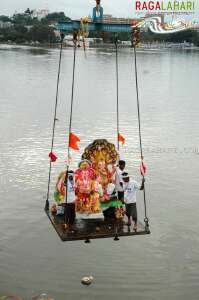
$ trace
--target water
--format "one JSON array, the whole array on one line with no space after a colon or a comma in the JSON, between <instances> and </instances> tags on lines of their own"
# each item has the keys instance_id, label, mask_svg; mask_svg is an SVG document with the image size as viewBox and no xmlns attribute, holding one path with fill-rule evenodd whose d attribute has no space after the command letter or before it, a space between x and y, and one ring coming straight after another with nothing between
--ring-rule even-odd
<instances>
[{"instance_id":1,"label":"water","mask_svg":"<svg viewBox=\"0 0 199 300\"><path fill-rule=\"evenodd\" d=\"M0 170L0 193L1 197L0 218L0 295L11 293L21 295L25 300L44 291L58 300L73 299L127 299L131 297L137 300L197 299L199 291L198 280L199 273L198 250L199 246L198 197L199 137L198 133L199 123L198 80L199 52L183 51L140 51L138 55L139 77L144 153L148 171L146 187L152 235L143 237L123 238L117 243L112 240L97 240L88 245L81 242L61 243L43 211L46 195L49 162L48 155L50 148L59 50L32 49L27 47L14 47L0 46L0 126L1 130L0 149L1 153ZM116 117L116 101L115 62L112 50L94 50L88 50L86 59L82 50L78 51L77 62L73 131L81 137L81 152L92 139L104 137L115 143ZM121 132L127 139L126 145L121 150L121 155L128 161L128 171L139 180L139 147L133 63L131 50L123 50L119 53L120 121ZM66 157L66 148L71 88L72 50L64 50L62 67L58 113L59 121L56 128L55 151L59 158L53 167L51 193L58 173L64 168ZM80 285L81 276L94 275L94 284L88 288ZM138 197L140 219L143 219L143 201L141 192ZM72 167L76 167L81 153L73 153Z\"/></svg>"}]
</instances>

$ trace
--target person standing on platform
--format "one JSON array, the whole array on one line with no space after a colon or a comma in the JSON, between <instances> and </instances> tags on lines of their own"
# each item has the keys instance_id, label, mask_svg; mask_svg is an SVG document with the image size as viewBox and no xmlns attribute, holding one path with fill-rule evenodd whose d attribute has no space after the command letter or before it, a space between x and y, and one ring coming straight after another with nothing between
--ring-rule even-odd
<instances>
[{"instance_id":1,"label":"person standing on platform","mask_svg":"<svg viewBox=\"0 0 199 300\"><path fill-rule=\"evenodd\" d=\"M76 216L75 207L75 202L76 198L75 196L74 177L74 172L72 171L68 171L68 178L67 183L65 183L66 188L67 192L65 198L65 211L66 223L68 226L69 231L71 229L72 231L73 224L74 226Z\"/></svg>"},{"instance_id":2,"label":"person standing on platform","mask_svg":"<svg viewBox=\"0 0 199 300\"><path fill-rule=\"evenodd\" d=\"M124 201L126 209L126 215L128 219L127 225L130 226L131 226L131 218L133 219L134 225L133 230L136 231L137 231L137 216L136 197L136 192L139 190L143 190L144 188L144 184L145 180L143 177L142 182L140 185L137 181L130 179L130 178L128 173L123 173L122 176L124 183Z\"/></svg>"},{"instance_id":3,"label":"person standing on platform","mask_svg":"<svg viewBox=\"0 0 199 300\"><path fill-rule=\"evenodd\" d=\"M122 201L123 203L124 199L124 191L123 187L124 183L123 181L122 174L124 171L126 164L127 163L123 160L120 160L116 169L115 180L116 189L118 197L118 200Z\"/></svg>"}]
</instances>

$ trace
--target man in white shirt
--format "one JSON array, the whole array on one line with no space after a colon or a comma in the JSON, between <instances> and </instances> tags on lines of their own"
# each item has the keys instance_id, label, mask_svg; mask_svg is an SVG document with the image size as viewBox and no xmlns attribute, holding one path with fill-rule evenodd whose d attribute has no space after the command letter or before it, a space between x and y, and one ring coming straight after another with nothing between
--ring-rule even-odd
<instances>
[{"instance_id":1,"label":"man in white shirt","mask_svg":"<svg viewBox=\"0 0 199 300\"><path fill-rule=\"evenodd\" d=\"M65 210L66 222L68 226L69 230L74 224L76 216L75 209L75 195L74 178L74 172L72 171L68 171L68 179L66 184L65 182L66 189L67 187L67 192L65 195Z\"/></svg>"},{"instance_id":2,"label":"man in white shirt","mask_svg":"<svg viewBox=\"0 0 199 300\"><path fill-rule=\"evenodd\" d=\"M124 192L123 185L124 183L122 178L122 174L124 171L126 165L125 161L121 160L120 160L116 169L115 182L116 189L118 196L118 200L123 201L124 201Z\"/></svg>"},{"instance_id":3,"label":"man in white shirt","mask_svg":"<svg viewBox=\"0 0 199 300\"><path fill-rule=\"evenodd\" d=\"M131 217L134 223L134 228L133 226L134 231L137 231L137 215L136 198L136 194L138 190L143 190L144 188L144 184L145 180L143 177L142 182L140 185L137 181L130 179L128 173L123 173L122 176L124 183L124 201L126 209L126 215L128 219L128 221L127 225L130 226L131 224Z\"/></svg>"}]
</instances>

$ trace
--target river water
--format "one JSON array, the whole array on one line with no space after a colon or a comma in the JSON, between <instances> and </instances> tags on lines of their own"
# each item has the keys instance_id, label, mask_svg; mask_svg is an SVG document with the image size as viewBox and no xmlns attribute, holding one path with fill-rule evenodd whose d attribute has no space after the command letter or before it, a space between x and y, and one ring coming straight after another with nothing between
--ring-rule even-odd
<instances>
[{"instance_id":1,"label":"river water","mask_svg":"<svg viewBox=\"0 0 199 300\"><path fill-rule=\"evenodd\" d=\"M61 243L43 210L46 197L49 161L48 154L50 149L59 52L55 49L40 49L25 47L13 47L1 45L0 50L0 126L1 130L0 147L0 200L0 296L9 293L18 294L27 300L43 292L48 293L58 300L73 299L111 299L162 300L166 299L197 300L199 292L198 280L199 276L199 224L198 220L199 206L198 198L199 140L198 96L199 92L198 78L199 60L199 52L195 51L142 50L138 52L138 65L144 154L148 169L146 187L149 220L152 234L148 236L122 238L118 243L110 239L93 241L88 246L82 242ZM77 57L73 123L73 131L81 138L80 153L72 153L74 169L85 146L96 138L106 138L112 142L116 142L116 101L115 58L113 49L92 49L87 51L86 58L83 50L78 50ZM131 49L120 49L119 54L119 75L120 131L126 138L126 145L121 148L121 157L126 159L128 171L139 181L139 146L135 86L135 79L132 53ZM73 53L71 49L64 49L58 110L58 119L55 138L55 151L59 159L53 166L51 192L51 199L56 178L65 165L67 134L71 88L71 79ZM88 289L81 285L80 280L83 275L94 275L94 283ZM143 220L143 196L141 192L138 196L139 216Z\"/></svg>"}]
</instances>

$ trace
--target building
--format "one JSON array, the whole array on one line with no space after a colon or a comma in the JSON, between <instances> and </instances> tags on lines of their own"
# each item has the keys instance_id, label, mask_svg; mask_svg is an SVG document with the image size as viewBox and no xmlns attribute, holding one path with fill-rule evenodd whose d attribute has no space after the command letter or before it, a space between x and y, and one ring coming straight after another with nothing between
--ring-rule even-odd
<instances>
[{"instance_id":1,"label":"building","mask_svg":"<svg viewBox=\"0 0 199 300\"><path fill-rule=\"evenodd\" d=\"M27 30L29 33L30 31L33 27L33 25L28 25L24 26Z\"/></svg>"},{"instance_id":2,"label":"building","mask_svg":"<svg viewBox=\"0 0 199 300\"><path fill-rule=\"evenodd\" d=\"M39 21L44 18L49 14L49 10L47 9L42 9L40 10L33 10L31 14L32 19L33 18L37 18Z\"/></svg>"},{"instance_id":3,"label":"building","mask_svg":"<svg viewBox=\"0 0 199 300\"><path fill-rule=\"evenodd\" d=\"M10 28L14 25L10 22L6 22L0 21L0 29Z\"/></svg>"}]
</instances>

